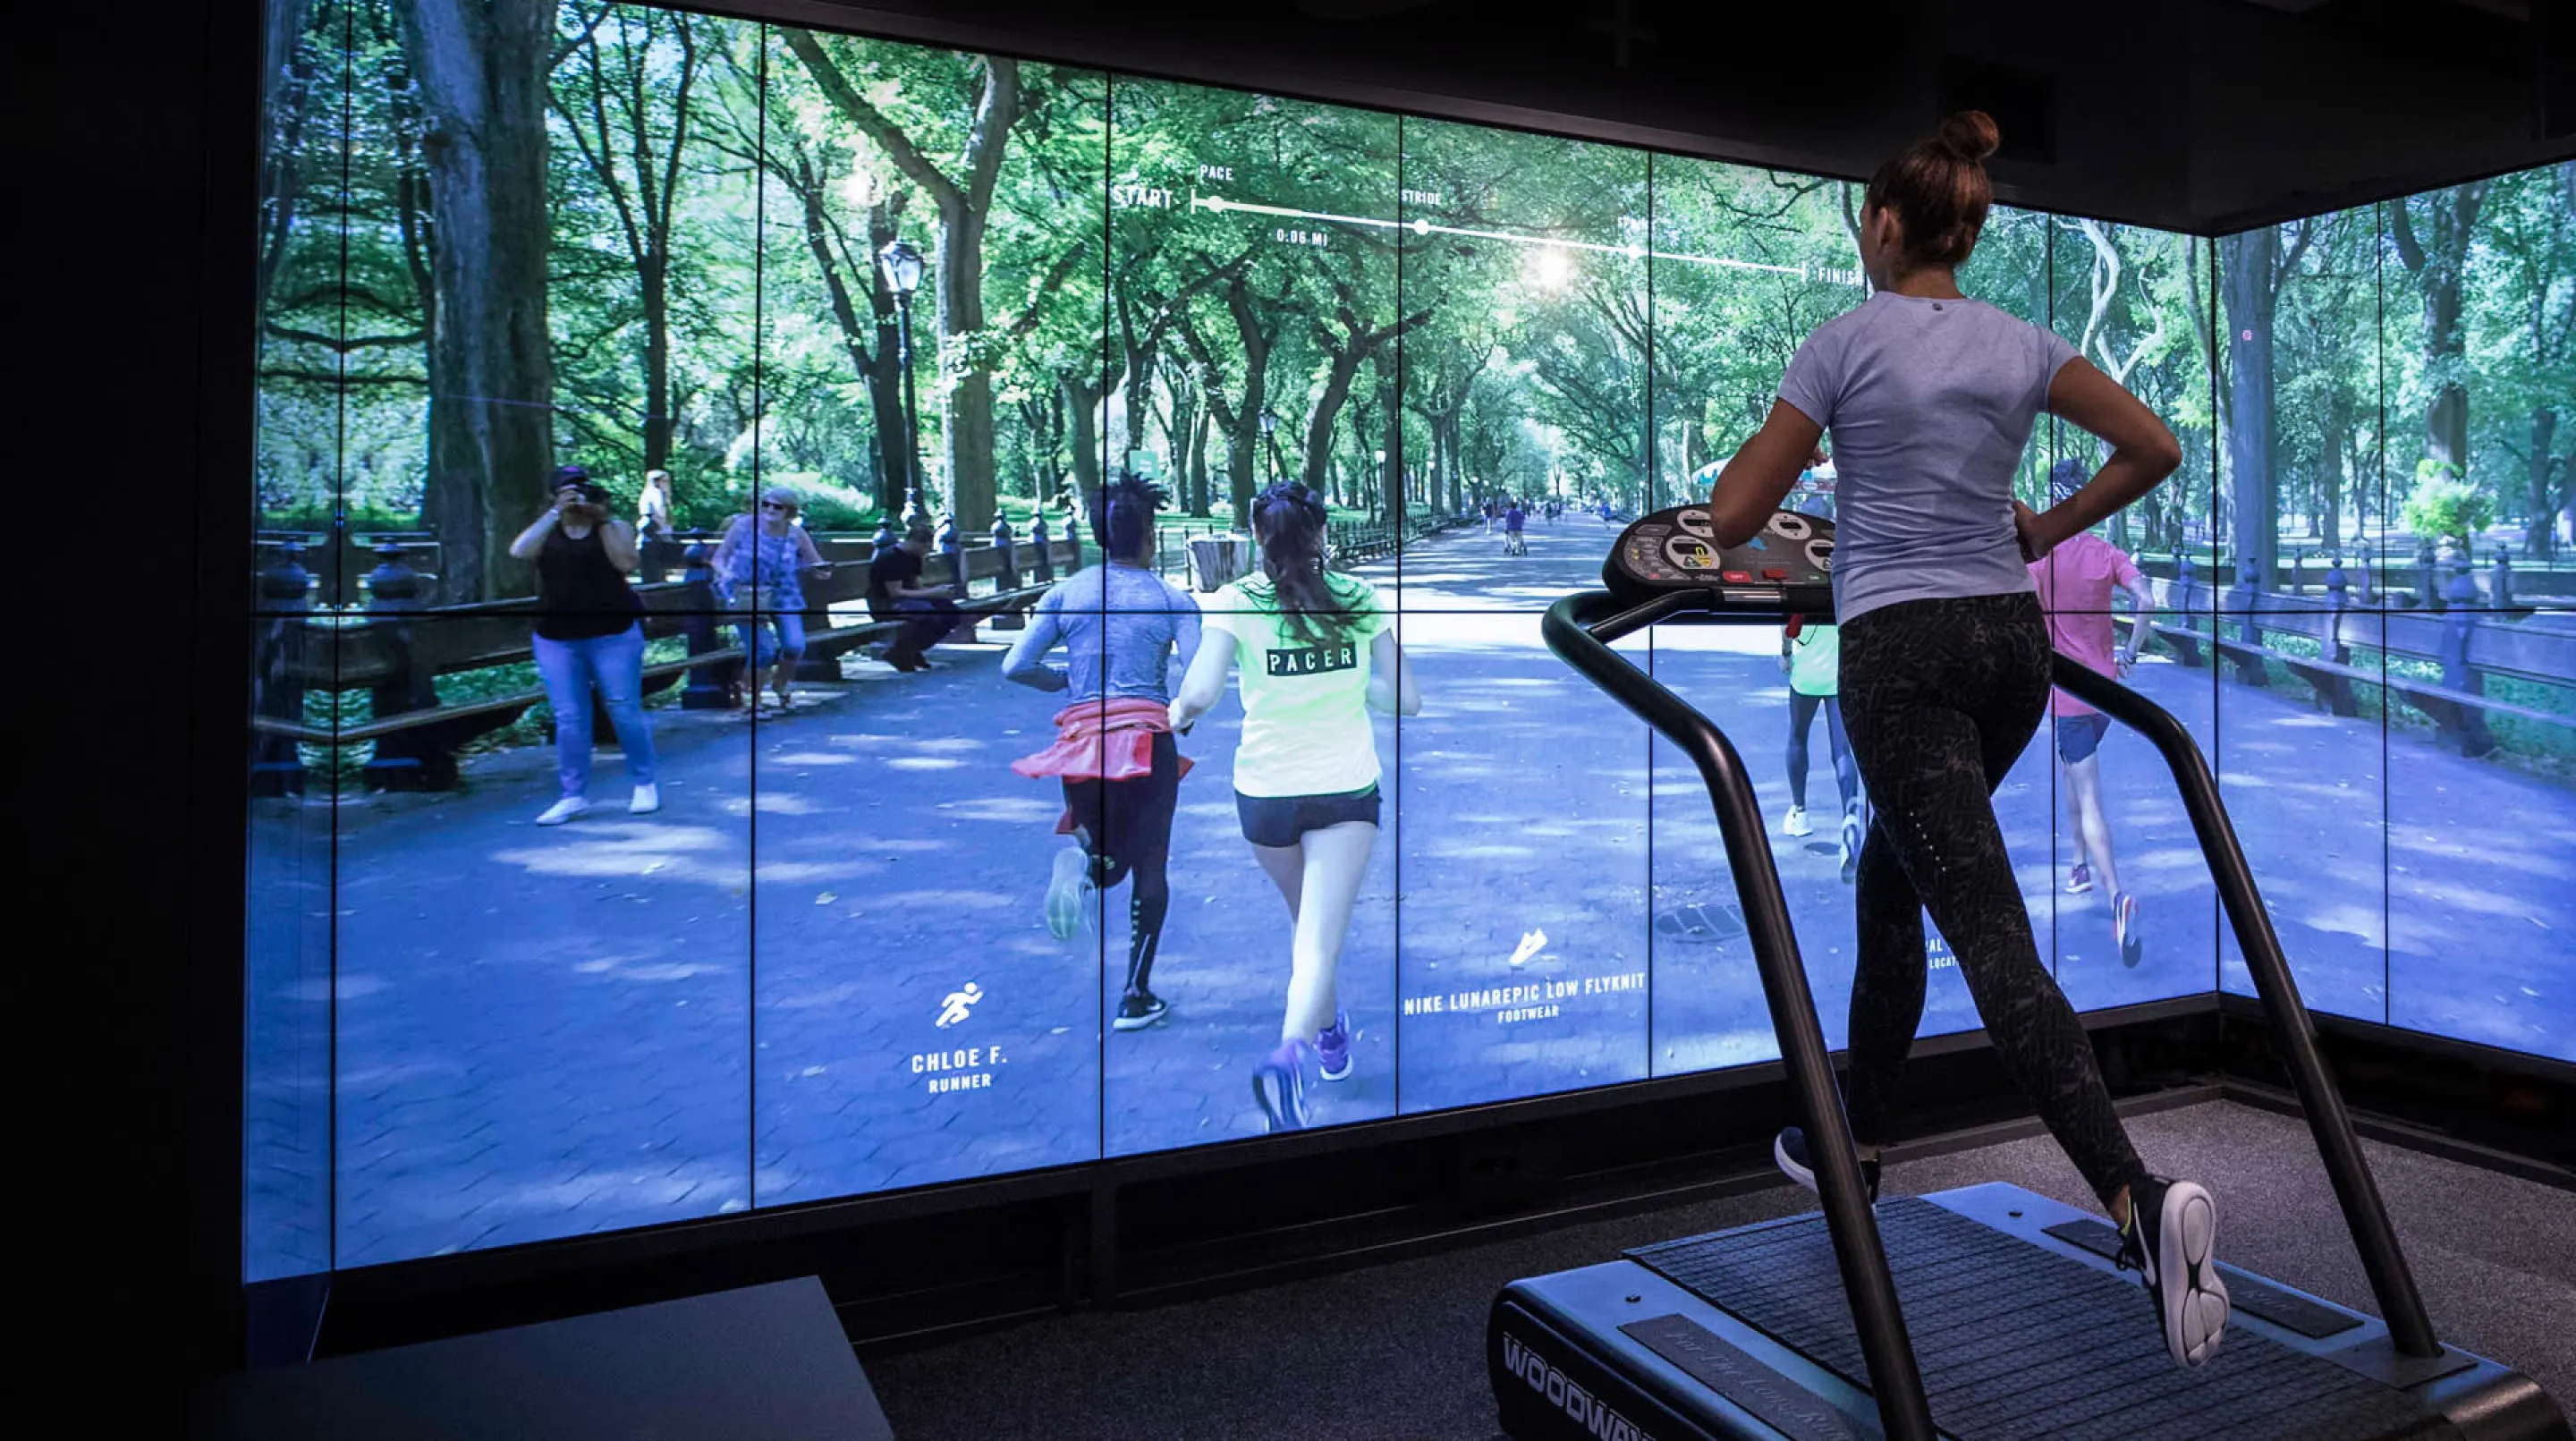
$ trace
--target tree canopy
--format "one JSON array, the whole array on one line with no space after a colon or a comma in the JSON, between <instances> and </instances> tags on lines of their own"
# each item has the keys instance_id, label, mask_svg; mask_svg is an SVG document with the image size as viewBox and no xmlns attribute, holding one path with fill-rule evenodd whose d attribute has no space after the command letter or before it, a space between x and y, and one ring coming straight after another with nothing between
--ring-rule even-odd
<instances>
[{"instance_id":1,"label":"tree canopy","mask_svg":"<svg viewBox=\"0 0 2576 1441\"><path fill-rule=\"evenodd\" d=\"M1852 249L1859 197L1851 183L1545 136L590 0L306 0L279 12L302 33L271 78L260 278L263 334L258 504L265 525L429 531L447 603L525 590L490 538L523 524L551 464L578 460L630 502L649 468L672 471L682 525L719 523L757 483L799 487L817 528L854 528L919 501L972 531L1055 504L1118 465L1154 470L1193 514L1226 518L1272 477L1299 477L1354 509L1451 508L1503 492L1669 504L1756 428L1798 343L1867 293ZM2562 414L2576 387L2576 165L2560 165L2215 241L1999 206L1960 282L1970 293L2057 331L2166 418L2185 442L2184 472L2117 525L2132 546L2342 544L2394 523L2422 458L2492 495L2547 554L2576 445ZM2049 459L2093 452L2058 426L2035 437L2023 484L2034 499ZM879 255L902 239L928 258L917 294L899 295Z\"/></svg>"}]
</instances>

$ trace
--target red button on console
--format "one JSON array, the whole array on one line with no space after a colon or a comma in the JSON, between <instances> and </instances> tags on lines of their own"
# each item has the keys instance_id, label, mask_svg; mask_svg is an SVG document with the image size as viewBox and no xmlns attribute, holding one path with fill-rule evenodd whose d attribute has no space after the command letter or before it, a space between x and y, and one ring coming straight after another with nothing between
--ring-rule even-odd
<instances>
[{"instance_id":1,"label":"red button on console","mask_svg":"<svg viewBox=\"0 0 2576 1441\"><path fill-rule=\"evenodd\" d=\"M1745 571L1725 571L1722 578L1729 582L1749 582L1752 578L1750 573Z\"/></svg>"},{"instance_id":2,"label":"red button on console","mask_svg":"<svg viewBox=\"0 0 2576 1441\"><path fill-rule=\"evenodd\" d=\"M1771 568L1763 570L1763 576L1766 580L1777 581L1785 581L1788 577L1788 570L1780 568Z\"/></svg>"}]
</instances>

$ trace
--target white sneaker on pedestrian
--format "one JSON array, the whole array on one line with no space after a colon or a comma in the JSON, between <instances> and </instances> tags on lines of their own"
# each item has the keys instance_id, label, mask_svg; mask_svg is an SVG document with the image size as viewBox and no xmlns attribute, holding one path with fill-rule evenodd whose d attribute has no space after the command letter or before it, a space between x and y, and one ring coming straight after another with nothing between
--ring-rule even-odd
<instances>
[{"instance_id":1,"label":"white sneaker on pedestrian","mask_svg":"<svg viewBox=\"0 0 2576 1441\"><path fill-rule=\"evenodd\" d=\"M535 823L540 826L553 826L562 824L587 811L591 804L582 796L564 796L537 817Z\"/></svg>"},{"instance_id":2,"label":"white sneaker on pedestrian","mask_svg":"<svg viewBox=\"0 0 2576 1441\"><path fill-rule=\"evenodd\" d=\"M1795 838L1805 837L1811 834L1813 828L1808 816L1808 812L1804 807L1794 805L1788 810L1784 824L1784 831L1787 836Z\"/></svg>"},{"instance_id":3,"label":"white sneaker on pedestrian","mask_svg":"<svg viewBox=\"0 0 2576 1441\"><path fill-rule=\"evenodd\" d=\"M631 814L647 814L657 811L660 807L657 784L645 783L634 787L629 809Z\"/></svg>"}]
</instances>

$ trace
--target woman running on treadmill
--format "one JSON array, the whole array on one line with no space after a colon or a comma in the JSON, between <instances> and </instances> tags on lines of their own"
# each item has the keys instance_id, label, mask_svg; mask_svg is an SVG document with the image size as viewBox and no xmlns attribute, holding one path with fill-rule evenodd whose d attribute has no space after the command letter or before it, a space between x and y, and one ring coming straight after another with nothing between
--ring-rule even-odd
<instances>
[{"instance_id":1,"label":"woman running on treadmill","mask_svg":"<svg viewBox=\"0 0 2576 1441\"><path fill-rule=\"evenodd\" d=\"M2180 449L2166 425L2054 334L1961 294L1954 274L1974 249L1992 197L1983 162L1999 141L1990 117L1966 111L1879 168L1867 186L1858 245L1873 294L1808 337L1791 361L1765 425L1720 475L1711 504L1719 544L1740 545L1761 531L1828 429L1834 435L1839 514L1832 576L1842 643L1840 698L1851 745L1875 812L1857 872L1857 964L1850 1003L1847 1114L1873 1196L1905 1058L1921 1017L1926 985L1925 909L1951 946L1998 1056L2122 1231L2121 1265L2142 1272L2172 1359L2197 1366L2218 1348L2228 1299L2212 1259L2216 1209L2205 1187L2148 1172L2115 1113L2082 1024L2044 967L1990 797L2036 732L2050 694L2050 634L2026 566L2151 490L2179 465ZM2039 514L2013 498L2012 477L2041 409L2106 440L2110 459L2070 498ZM1792 1127L1774 1145L1782 1169L1813 1188L1806 1137Z\"/></svg>"},{"instance_id":2,"label":"woman running on treadmill","mask_svg":"<svg viewBox=\"0 0 2576 1441\"><path fill-rule=\"evenodd\" d=\"M2041 604L2048 616L2053 647L2101 674L2124 677L2135 664L2153 605L2137 566L2127 553L2088 531L2068 539L2030 567ZM2102 793L2099 748L2108 731L2108 717L2062 690L2052 691L2052 717L2070 824L2078 855L2065 887L2070 894L2089 892L2098 880L2111 894L2114 938L2125 966L2135 968L2143 955L2137 896L2122 887L2116 864L2109 816ZM2084 484L2083 466L2068 458L2051 467L2050 497L2053 507L2065 504ZM2115 590L2129 596L2134 617L2127 645L2114 656L2114 617L2108 605Z\"/></svg>"},{"instance_id":3,"label":"woman running on treadmill","mask_svg":"<svg viewBox=\"0 0 2576 1441\"><path fill-rule=\"evenodd\" d=\"M1172 729L1185 730L1220 700L1228 672L1241 660L1240 694L1245 716L1233 775L1241 831L1286 904L1292 925L1291 971L1279 1042L1257 1065L1251 1083L1270 1131L1298 1130L1308 1124L1304 1056L1314 1052L1323 1081L1341 1081L1352 1074L1350 1025L1335 996L1338 959L1378 829L1380 768L1369 710L1415 715L1421 707L1413 676L1369 584L1324 568L1325 508L1320 496L1291 481L1269 488L1256 499L1252 519L1263 573L1223 587L1204 615L1210 635L1188 668L1168 714Z\"/></svg>"},{"instance_id":4,"label":"woman running on treadmill","mask_svg":"<svg viewBox=\"0 0 2576 1441\"><path fill-rule=\"evenodd\" d=\"M1045 903L1046 924L1058 940L1070 939L1082 923L1093 892L1130 880L1130 941L1125 982L1113 1029L1138 1030L1162 1021L1169 1007L1149 987L1169 904L1168 855L1179 782L1191 764L1180 757L1168 721L1167 663L1176 652L1185 668L1199 648L1201 621L1196 600L1154 573L1155 513L1166 501L1162 489L1148 481L1123 473L1089 497L1093 533L1101 539L1108 558L1059 582L1040 600L1028 627L1003 661L1005 676L1042 691L1068 693L1069 701L1054 715L1057 743L1012 765L1021 776L1061 778L1066 808L1057 832L1073 834L1077 844L1055 855ZM1045 665L1046 654L1060 642L1069 656L1064 671Z\"/></svg>"}]
</instances>

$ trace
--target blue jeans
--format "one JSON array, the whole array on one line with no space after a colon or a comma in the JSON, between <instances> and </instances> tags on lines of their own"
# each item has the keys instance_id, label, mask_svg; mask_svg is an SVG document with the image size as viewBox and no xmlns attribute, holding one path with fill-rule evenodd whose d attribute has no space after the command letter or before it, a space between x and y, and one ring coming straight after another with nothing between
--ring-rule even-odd
<instances>
[{"instance_id":1,"label":"blue jeans","mask_svg":"<svg viewBox=\"0 0 2576 1441\"><path fill-rule=\"evenodd\" d=\"M615 729L630 780L638 786L654 783L655 759L650 730L643 710L641 684L645 641L640 622L619 634L591 639L560 641L537 636L532 645L555 721L560 783L565 797L583 795L590 768L592 745L592 692L594 688Z\"/></svg>"},{"instance_id":2,"label":"blue jeans","mask_svg":"<svg viewBox=\"0 0 2576 1441\"><path fill-rule=\"evenodd\" d=\"M763 670L782 658L792 665L800 659L806 644L804 615L798 612L764 611L738 623L744 652L753 671ZM774 644L771 638L773 625L777 636Z\"/></svg>"}]
</instances>

